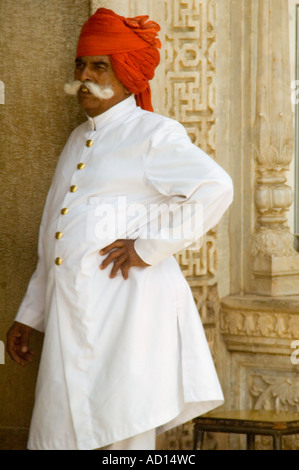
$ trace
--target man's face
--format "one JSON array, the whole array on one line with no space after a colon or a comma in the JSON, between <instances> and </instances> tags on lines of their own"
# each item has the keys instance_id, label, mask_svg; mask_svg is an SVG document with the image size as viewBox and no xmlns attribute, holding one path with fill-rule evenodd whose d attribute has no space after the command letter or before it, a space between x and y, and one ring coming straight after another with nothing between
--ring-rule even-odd
<instances>
[{"instance_id":1,"label":"man's face","mask_svg":"<svg viewBox=\"0 0 299 470\"><path fill-rule=\"evenodd\" d=\"M77 58L75 62L76 64L74 78L83 82L86 81L90 81L101 86L110 86L114 93L113 98L107 99L101 99L97 98L83 86L79 89L78 96L79 103L85 110L89 116L94 117L101 114L128 97L130 93L117 78L114 73L109 56L88 56Z\"/></svg>"}]
</instances>

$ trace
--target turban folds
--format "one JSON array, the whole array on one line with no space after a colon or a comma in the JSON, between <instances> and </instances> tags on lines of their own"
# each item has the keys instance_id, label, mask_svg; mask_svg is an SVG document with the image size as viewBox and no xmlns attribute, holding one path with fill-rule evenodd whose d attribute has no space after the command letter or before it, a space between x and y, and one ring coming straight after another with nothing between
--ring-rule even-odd
<instances>
[{"instance_id":1,"label":"turban folds","mask_svg":"<svg viewBox=\"0 0 299 470\"><path fill-rule=\"evenodd\" d=\"M78 43L76 57L90 56L109 55L114 72L119 80L130 92L134 94L138 105L144 109L149 111L153 111L151 100L151 92L149 82L154 76L155 70L160 61L160 55L158 49L161 48L161 43L157 36L160 26L156 23L152 21L147 21L149 17L146 15L133 18L126 18L118 15L111 10L103 8L99 8L87 21L82 28Z\"/></svg>"}]
</instances>

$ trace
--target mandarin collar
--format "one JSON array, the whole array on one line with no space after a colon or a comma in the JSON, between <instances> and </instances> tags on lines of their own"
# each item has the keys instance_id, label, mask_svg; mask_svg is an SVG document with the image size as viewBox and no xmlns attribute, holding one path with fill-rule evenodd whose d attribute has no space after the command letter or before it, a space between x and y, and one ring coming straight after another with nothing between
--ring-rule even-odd
<instances>
[{"instance_id":1,"label":"mandarin collar","mask_svg":"<svg viewBox=\"0 0 299 470\"><path fill-rule=\"evenodd\" d=\"M90 131L95 131L100 129L106 125L106 124L111 122L117 119L121 116L129 113L133 111L137 106L134 95L133 95L124 100L118 103L114 106L103 113L93 118L87 115L88 123Z\"/></svg>"}]
</instances>

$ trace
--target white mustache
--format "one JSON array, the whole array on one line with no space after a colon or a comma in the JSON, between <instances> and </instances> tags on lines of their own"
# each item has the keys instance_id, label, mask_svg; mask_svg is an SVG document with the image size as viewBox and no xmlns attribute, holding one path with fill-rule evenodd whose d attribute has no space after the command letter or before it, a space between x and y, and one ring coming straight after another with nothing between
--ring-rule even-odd
<instances>
[{"instance_id":1,"label":"white mustache","mask_svg":"<svg viewBox=\"0 0 299 470\"><path fill-rule=\"evenodd\" d=\"M109 99L113 97L114 93L111 87L109 86L101 86L96 83L95 83L88 81L83 82L79 80L76 80L70 83L66 83L64 86L64 90L66 94L74 96L77 95L78 92L81 86L85 86L96 98L103 99Z\"/></svg>"}]
</instances>

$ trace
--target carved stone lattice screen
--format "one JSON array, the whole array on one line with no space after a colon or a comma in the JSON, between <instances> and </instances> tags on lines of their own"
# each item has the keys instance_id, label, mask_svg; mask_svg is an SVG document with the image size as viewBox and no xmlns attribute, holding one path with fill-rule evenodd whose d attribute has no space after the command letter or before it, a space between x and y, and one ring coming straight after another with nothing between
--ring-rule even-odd
<instances>
[{"instance_id":1,"label":"carved stone lattice screen","mask_svg":"<svg viewBox=\"0 0 299 470\"><path fill-rule=\"evenodd\" d=\"M168 116L177 120L184 125L193 143L199 146L211 156L216 158L215 139L215 72L216 64L215 49L216 35L215 30L216 24L216 3L212 0L208 1L204 0L174 1L165 1L165 23L167 27L165 34L165 82L166 112ZM217 292L216 279L217 260L216 245L216 232L212 231L205 236L201 250L186 250L176 257L190 286L204 325L207 337L212 349L215 355L215 334L219 300ZM167 433L168 448L173 449L183 449L190 448L192 433L192 426L188 423L183 426Z\"/></svg>"},{"instance_id":2,"label":"carved stone lattice screen","mask_svg":"<svg viewBox=\"0 0 299 470\"><path fill-rule=\"evenodd\" d=\"M126 0L116 1L96 0L91 2L91 12L100 7L112 8L119 14L130 16L147 14L161 25L160 39L162 43L161 62L152 85L153 102L156 111L180 122L186 129L193 143L199 146L211 156L216 159L215 136L215 123L216 93L215 88L216 50L216 0L166 0L162 1L140 0ZM190 286L205 328L208 341L215 358L216 352L216 326L219 309L216 274L217 266L216 230L212 230L204 238L202 249L187 250L175 256ZM167 433L162 447L168 449L189 449L192 444L192 425L188 423Z\"/></svg>"},{"instance_id":3,"label":"carved stone lattice screen","mask_svg":"<svg viewBox=\"0 0 299 470\"><path fill-rule=\"evenodd\" d=\"M216 158L215 139L215 70L216 66L215 47L216 36L215 32L216 12L216 2L212 0L208 1L190 0L186 1L165 1L165 23L166 27L164 47L165 53L165 111L168 116L181 122L185 127L192 141L213 157ZM217 263L216 248L216 232L212 230L205 238L201 250L187 250L177 256L180 266L192 289L194 297L204 323L209 341L213 347L213 336L216 319L215 312L217 307L216 274Z\"/></svg>"}]
</instances>

